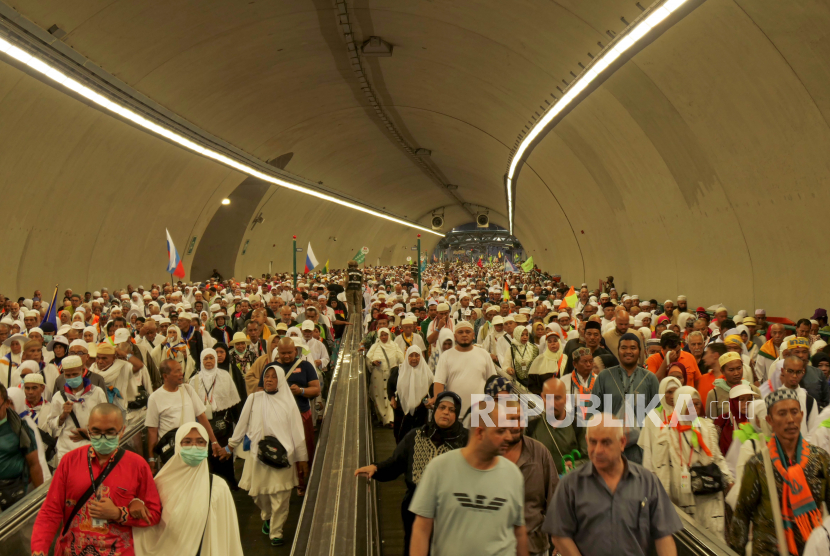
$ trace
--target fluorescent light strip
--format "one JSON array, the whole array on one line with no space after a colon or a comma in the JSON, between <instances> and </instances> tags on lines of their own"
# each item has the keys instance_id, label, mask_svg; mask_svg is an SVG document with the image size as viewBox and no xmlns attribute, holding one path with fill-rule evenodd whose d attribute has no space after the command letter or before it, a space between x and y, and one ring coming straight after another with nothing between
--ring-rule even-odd
<instances>
[{"instance_id":1,"label":"fluorescent light strip","mask_svg":"<svg viewBox=\"0 0 830 556\"><path fill-rule=\"evenodd\" d=\"M213 150L201 146L183 136L155 123L126 107L113 102L23 50L0 38L0 50L70 90L86 98L109 111L119 115L150 131L182 146L187 149L244 173L275 185L331 202L406 226L443 237L442 233L380 212L267 174L232 159Z\"/></svg>"},{"instance_id":2,"label":"fluorescent light strip","mask_svg":"<svg viewBox=\"0 0 830 556\"><path fill-rule=\"evenodd\" d=\"M571 83L563 97L551 106L531 129L520 144L511 160L506 180L510 234L514 232L514 211L512 191L512 185L515 178L516 168L532 142L550 123L565 108L603 71L625 52L640 40L654 27L665 19L682 5L687 0L666 0L663 4L651 11L648 16L635 22L621 35L620 39L607 45L596 59Z\"/></svg>"}]
</instances>

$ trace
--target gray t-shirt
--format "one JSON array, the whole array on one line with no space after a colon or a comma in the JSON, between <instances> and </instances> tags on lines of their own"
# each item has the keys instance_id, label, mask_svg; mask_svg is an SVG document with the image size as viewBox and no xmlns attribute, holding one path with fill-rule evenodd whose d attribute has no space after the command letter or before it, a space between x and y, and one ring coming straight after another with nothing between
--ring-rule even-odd
<instances>
[{"instance_id":1,"label":"gray t-shirt","mask_svg":"<svg viewBox=\"0 0 830 556\"><path fill-rule=\"evenodd\" d=\"M499 456L496 466L488 470L479 470L469 465L460 450L454 450L434 458L426 467L409 507L410 511L420 516L433 519L432 554L461 554L516 555L516 542L514 527L524 525L524 479L518 467L507 459Z\"/></svg>"}]
</instances>

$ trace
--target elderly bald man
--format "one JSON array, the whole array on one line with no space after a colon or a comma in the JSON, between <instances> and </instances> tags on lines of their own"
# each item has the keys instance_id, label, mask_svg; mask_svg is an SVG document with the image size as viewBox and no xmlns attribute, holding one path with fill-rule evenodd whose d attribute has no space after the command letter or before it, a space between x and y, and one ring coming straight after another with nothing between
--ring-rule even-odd
<instances>
[{"instance_id":1,"label":"elderly bald man","mask_svg":"<svg viewBox=\"0 0 830 556\"><path fill-rule=\"evenodd\" d=\"M556 466L557 473L561 476L586 463L588 459L586 437L586 430L581 419L577 419L573 410L574 400L568 400L568 388L565 382L555 377L544 382L541 395L544 403L545 413L541 418L529 422L526 435L542 443L550 453Z\"/></svg>"},{"instance_id":2,"label":"elderly bald man","mask_svg":"<svg viewBox=\"0 0 830 556\"><path fill-rule=\"evenodd\" d=\"M654 549L659 556L676 555L676 548L672 535L683 527L669 497L655 475L638 464L627 460L623 454L626 444L626 430L608 414L598 414L588 422L587 436L590 462L562 478L542 529L551 536L558 552L566 556L581 554L648 554ZM593 517L587 521L579 518L586 515Z\"/></svg>"}]
</instances>

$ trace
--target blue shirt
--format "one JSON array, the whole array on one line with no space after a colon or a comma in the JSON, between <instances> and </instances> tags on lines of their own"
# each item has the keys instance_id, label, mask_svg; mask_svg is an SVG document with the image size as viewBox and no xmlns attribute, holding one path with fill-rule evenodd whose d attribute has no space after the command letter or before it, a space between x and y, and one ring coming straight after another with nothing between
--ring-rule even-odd
<instances>
[{"instance_id":1,"label":"blue shirt","mask_svg":"<svg viewBox=\"0 0 830 556\"><path fill-rule=\"evenodd\" d=\"M294 363L287 365L278 362L277 364L281 366L286 374L286 379L289 385L294 384L301 388L307 388L310 382L319 380L317 373L313 366L308 361L301 361L299 365L289 374L288 374ZM310 399L300 394L294 396L301 414L310 410Z\"/></svg>"}]
</instances>

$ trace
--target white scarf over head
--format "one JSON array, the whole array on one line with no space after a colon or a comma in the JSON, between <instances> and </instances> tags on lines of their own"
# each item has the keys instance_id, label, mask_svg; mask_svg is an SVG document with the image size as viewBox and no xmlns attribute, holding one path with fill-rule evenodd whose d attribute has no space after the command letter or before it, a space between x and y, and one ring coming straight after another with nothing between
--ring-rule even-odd
<instances>
[{"instance_id":1,"label":"white scarf over head","mask_svg":"<svg viewBox=\"0 0 830 556\"><path fill-rule=\"evenodd\" d=\"M439 333L437 344L437 352L439 356L444 352L443 345L448 340L452 340L452 346L448 349L452 349L455 345L454 335L452 331L447 328L442 328ZM499 334L505 334L504 332ZM495 333L495 329L493 332Z\"/></svg>"},{"instance_id":2,"label":"white scarf over head","mask_svg":"<svg viewBox=\"0 0 830 556\"><path fill-rule=\"evenodd\" d=\"M434 376L426 362L420 347L413 345L407 349L398 377L396 394L404 414L413 414L424 397L428 395L429 387L434 382ZM409 362L409 356L416 352L420 357L418 365L413 368Z\"/></svg>"},{"instance_id":3,"label":"white scarf over head","mask_svg":"<svg viewBox=\"0 0 830 556\"><path fill-rule=\"evenodd\" d=\"M225 480L214 477L211 488L207 458L194 468L189 465L181 458L181 443L185 436L195 429L209 443L207 432L199 423L191 422L182 425L177 431L175 441L175 455L154 478L163 508L160 522L152 527L137 527L132 530L136 556L147 556L165 554L180 556L196 556L201 542L201 556L243 556L241 545L235 504Z\"/></svg>"},{"instance_id":4,"label":"white scarf over head","mask_svg":"<svg viewBox=\"0 0 830 556\"><path fill-rule=\"evenodd\" d=\"M213 411L221 411L240 403L240 397L229 372L218 367L218 357L216 351L211 348L204 348L200 355L201 369L193 380L199 379L197 393L205 404L210 404ZM204 360L207 355L213 355L215 362L213 369L205 369Z\"/></svg>"},{"instance_id":5,"label":"white scarf over head","mask_svg":"<svg viewBox=\"0 0 830 556\"><path fill-rule=\"evenodd\" d=\"M240 424L250 417L250 412L253 407L253 399L257 398L261 400L259 411L263 412L261 420L249 420L250 424L246 433L251 441L251 446L255 447L264 436L275 436L286 450L289 461L293 464L298 461L308 461L308 456L302 418L285 376L285 371L275 362L263 368L263 376L272 370L276 371L278 382L278 391L274 395L261 391L249 396L240 418Z\"/></svg>"},{"instance_id":6,"label":"white scarf over head","mask_svg":"<svg viewBox=\"0 0 830 556\"><path fill-rule=\"evenodd\" d=\"M388 370L396 366L400 366L403 362L403 354L398 346L391 338L391 334L388 328L382 328L377 331L376 341L369 350L366 360L370 362L380 360L382 368L386 366L388 361ZM381 339L381 335L384 331L387 335L387 339L384 343Z\"/></svg>"}]
</instances>

